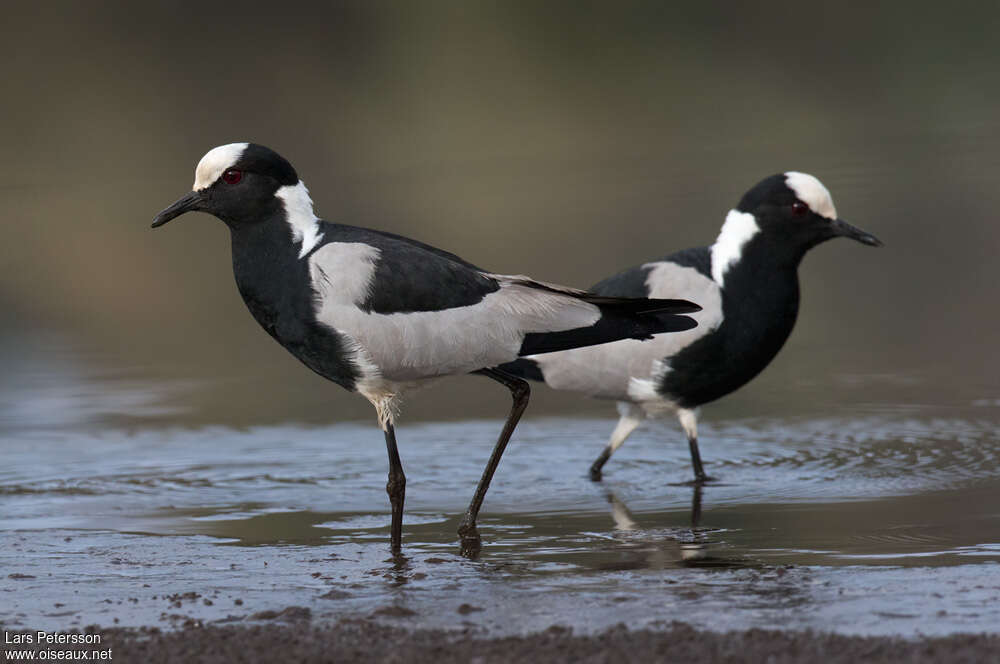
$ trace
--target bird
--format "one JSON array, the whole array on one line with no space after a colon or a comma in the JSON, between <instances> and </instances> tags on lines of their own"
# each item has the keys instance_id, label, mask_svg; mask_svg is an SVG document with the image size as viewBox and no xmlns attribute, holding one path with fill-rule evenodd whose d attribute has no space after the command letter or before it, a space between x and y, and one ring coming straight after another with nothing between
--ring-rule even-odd
<instances>
[{"instance_id":1,"label":"bird","mask_svg":"<svg viewBox=\"0 0 1000 664\"><path fill-rule=\"evenodd\" d=\"M590 479L600 482L604 465L631 434L646 421L674 413L687 437L694 476L693 485L713 480L705 472L699 450L697 429L700 407L721 398L749 382L773 360L793 330L799 310L798 268L806 252L831 238L847 237L869 246L882 246L881 240L839 218L828 189L817 178L806 173L791 171L767 177L751 188L728 213L713 245L686 249L624 270L595 284L589 291L608 296L692 299L702 305L702 311L693 315L699 326L673 335L656 335L650 340L628 340L522 358L500 367L508 373L544 383L553 388L616 401L620 417L604 449L590 467Z\"/></svg>"},{"instance_id":2,"label":"bird","mask_svg":"<svg viewBox=\"0 0 1000 664\"><path fill-rule=\"evenodd\" d=\"M628 338L651 338L653 334L687 330L697 325L687 314L699 311L698 305L683 300L607 297L518 276L487 272L451 253L396 234L321 220L315 213L309 192L290 162L271 149L248 141L217 146L206 153L196 166L193 189L153 218L154 229L191 210L208 213L223 221L230 230L233 268L237 287L249 311L266 332L314 372L352 392L360 393L373 405L386 442L389 465L387 488L391 509L391 547L394 554L401 552L402 520L406 481L393 430L403 396L410 390L444 376L473 373L486 376L509 388L514 403L459 529L462 554L476 556L482 544L475 521L506 444L530 398L529 384L496 368L521 356Z\"/></svg>"}]
</instances>

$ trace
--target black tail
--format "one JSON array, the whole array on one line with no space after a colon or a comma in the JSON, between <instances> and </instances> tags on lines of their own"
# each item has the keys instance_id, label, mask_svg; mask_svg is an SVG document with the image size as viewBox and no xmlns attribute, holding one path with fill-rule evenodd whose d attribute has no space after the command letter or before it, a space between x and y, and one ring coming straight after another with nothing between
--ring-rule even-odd
<instances>
[{"instance_id":1,"label":"black tail","mask_svg":"<svg viewBox=\"0 0 1000 664\"><path fill-rule=\"evenodd\" d=\"M578 297L599 307L602 315L597 322L587 328L577 328L558 332L530 333L525 336L519 352L520 356L538 354L606 343L623 339L649 339L655 334L687 330L696 327L697 323L693 318L678 314L699 312L702 307L684 300L609 297L582 293Z\"/></svg>"},{"instance_id":2,"label":"black tail","mask_svg":"<svg viewBox=\"0 0 1000 664\"><path fill-rule=\"evenodd\" d=\"M680 314L694 313L701 311L702 307L689 301L681 299L658 299L601 295L596 293L568 288L529 279L525 277L514 277L518 283L536 289L570 296L598 306L603 310L614 311L629 314L661 313Z\"/></svg>"}]
</instances>

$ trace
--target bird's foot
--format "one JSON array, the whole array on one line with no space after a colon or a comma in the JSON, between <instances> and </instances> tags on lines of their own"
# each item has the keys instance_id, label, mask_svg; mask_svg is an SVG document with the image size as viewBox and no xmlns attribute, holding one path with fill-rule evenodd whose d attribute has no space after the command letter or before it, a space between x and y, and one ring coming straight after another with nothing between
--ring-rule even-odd
<instances>
[{"instance_id":1,"label":"bird's foot","mask_svg":"<svg viewBox=\"0 0 1000 664\"><path fill-rule=\"evenodd\" d=\"M384 561L391 564L392 562L393 567L398 571L409 566L409 558L402 553L401 547L391 546L390 551L390 557Z\"/></svg>"},{"instance_id":2,"label":"bird's foot","mask_svg":"<svg viewBox=\"0 0 1000 664\"><path fill-rule=\"evenodd\" d=\"M693 479L686 482L682 483L682 485L687 486L699 487L711 483L719 481L714 477L702 474L697 476Z\"/></svg>"},{"instance_id":3,"label":"bird's foot","mask_svg":"<svg viewBox=\"0 0 1000 664\"><path fill-rule=\"evenodd\" d=\"M605 464L610 458L612 453L609 447L604 449L598 457L592 464L589 472L591 481L598 482L602 480L602 469Z\"/></svg>"},{"instance_id":4,"label":"bird's foot","mask_svg":"<svg viewBox=\"0 0 1000 664\"><path fill-rule=\"evenodd\" d=\"M464 557L472 559L476 559L481 551L482 545L482 541L475 523L467 513L463 518L458 529L458 534L460 538L460 554Z\"/></svg>"}]
</instances>

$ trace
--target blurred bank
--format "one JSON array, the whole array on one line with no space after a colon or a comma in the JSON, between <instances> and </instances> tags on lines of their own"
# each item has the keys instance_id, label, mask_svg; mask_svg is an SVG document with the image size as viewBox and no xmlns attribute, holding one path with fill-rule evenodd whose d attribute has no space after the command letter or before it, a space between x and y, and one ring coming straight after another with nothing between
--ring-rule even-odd
<instances>
[{"instance_id":1,"label":"blurred bank","mask_svg":"<svg viewBox=\"0 0 1000 664\"><path fill-rule=\"evenodd\" d=\"M999 7L973 3L960 11L934 3L835 4L769 3L753 11L727 3L264 3L107 3L9 4L0 32L3 61L0 280L0 416L6 422L103 417L243 425L288 420L318 422L369 417L369 405L306 371L252 322L233 285L225 226L195 214L158 232L149 230L150 217L190 187L196 162L209 147L237 140L261 141L290 158L310 188L323 217L402 233L451 250L487 268L584 287L623 267L713 239L725 214L745 190L767 174L793 169L814 173L831 189L840 215L886 241L879 251L841 240L820 248L804 261L801 319L785 351L759 380L717 406L718 414L816 412L849 398L914 405L923 401L989 404L1000 397L996 355L1000 133ZM413 398L406 419L502 415L504 392L476 378L451 379ZM611 412L608 406L539 390L529 414Z\"/></svg>"}]
</instances>

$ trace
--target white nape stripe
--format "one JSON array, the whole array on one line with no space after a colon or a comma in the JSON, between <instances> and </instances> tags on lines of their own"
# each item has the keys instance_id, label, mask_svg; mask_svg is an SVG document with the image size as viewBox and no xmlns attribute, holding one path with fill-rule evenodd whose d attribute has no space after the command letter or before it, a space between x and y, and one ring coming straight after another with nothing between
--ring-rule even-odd
<instances>
[{"instance_id":1,"label":"white nape stripe","mask_svg":"<svg viewBox=\"0 0 1000 664\"><path fill-rule=\"evenodd\" d=\"M245 142L224 145L214 148L204 155L197 165L193 187L194 191L202 190L212 185L222 174L225 170L235 165L249 144Z\"/></svg>"},{"instance_id":2,"label":"white nape stripe","mask_svg":"<svg viewBox=\"0 0 1000 664\"><path fill-rule=\"evenodd\" d=\"M784 173L786 184L795 194L798 199L807 204L814 213L830 219L837 219L837 214L830 194L827 189L818 179L811 175L793 171Z\"/></svg>"},{"instance_id":3,"label":"white nape stripe","mask_svg":"<svg viewBox=\"0 0 1000 664\"><path fill-rule=\"evenodd\" d=\"M721 287L724 283L724 276L729 267L741 258L743 248L750 239L760 231L754 215L733 209L728 214L717 239L710 249L713 280Z\"/></svg>"},{"instance_id":4,"label":"white nape stripe","mask_svg":"<svg viewBox=\"0 0 1000 664\"><path fill-rule=\"evenodd\" d=\"M286 214L286 219L291 228L293 241L301 243L299 258L303 258L322 240L323 235L319 230L319 221L313 210L313 204L308 191L301 179L297 184L284 186L278 189L275 196L282 200Z\"/></svg>"}]
</instances>

